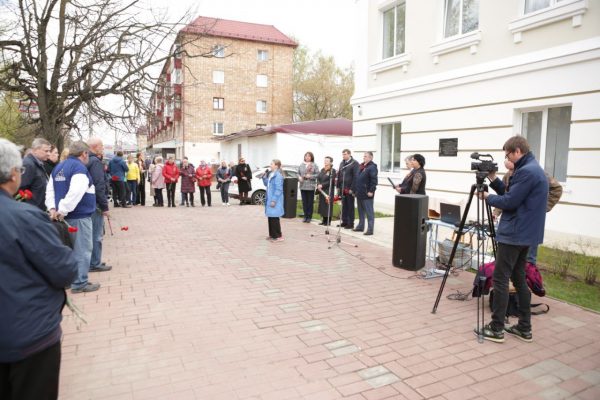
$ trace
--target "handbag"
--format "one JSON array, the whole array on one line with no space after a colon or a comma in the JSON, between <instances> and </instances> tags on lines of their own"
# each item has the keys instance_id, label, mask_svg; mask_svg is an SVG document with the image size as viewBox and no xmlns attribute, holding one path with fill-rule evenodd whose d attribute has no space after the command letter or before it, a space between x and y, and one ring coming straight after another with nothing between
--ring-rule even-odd
<instances>
[{"instance_id":1,"label":"handbag","mask_svg":"<svg viewBox=\"0 0 600 400\"><path fill-rule=\"evenodd\" d=\"M219 190L221 188L222 184L222 182L218 182L216 186L216 189Z\"/></svg>"},{"instance_id":2,"label":"handbag","mask_svg":"<svg viewBox=\"0 0 600 400\"><path fill-rule=\"evenodd\" d=\"M519 305L518 296L516 292L509 291L509 295L506 313L506 317L519 317ZM549 305L545 303L530 303L531 315L539 315L548 313L550 309ZM492 310L495 297L494 294L494 290L491 290L489 296L489 302L490 310ZM542 309L538 310L534 310L532 309L541 306L545 306L545 310Z\"/></svg>"},{"instance_id":3,"label":"handbag","mask_svg":"<svg viewBox=\"0 0 600 400\"><path fill-rule=\"evenodd\" d=\"M473 256L472 249L470 245L465 243L459 243L454 257L452 267L464 268L470 265ZM442 242L438 242L438 254L439 262L445 265L449 262L449 260L454 244L454 240L446 239Z\"/></svg>"},{"instance_id":4,"label":"handbag","mask_svg":"<svg viewBox=\"0 0 600 400\"><path fill-rule=\"evenodd\" d=\"M56 228L58 236L62 244L69 247L73 250L74 244L71 235L68 229L68 225L63 221L53 220L52 223L55 228Z\"/></svg>"}]
</instances>

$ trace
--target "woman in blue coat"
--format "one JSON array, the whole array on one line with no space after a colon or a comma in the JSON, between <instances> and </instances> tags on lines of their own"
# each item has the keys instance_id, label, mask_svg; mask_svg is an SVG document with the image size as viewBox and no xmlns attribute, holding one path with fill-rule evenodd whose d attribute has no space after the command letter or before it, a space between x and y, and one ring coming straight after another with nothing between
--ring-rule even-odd
<instances>
[{"instance_id":1,"label":"woman in blue coat","mask_svg":"<svg viewBox=\"0 0 600 400\"><path fill-rule=\"evenodd\" d=\"M274 159L271 164L270 169L270 173L263 176L263 181L267 189L265 205L265 214L268 218L269 234L268 240L275 242L279 242L284 240L281 233L280 218L284 213L284 207L283 203L284 199L283 192L283 177L280 169L281 167L281 160Z\"/></svg>"}]
</instances>

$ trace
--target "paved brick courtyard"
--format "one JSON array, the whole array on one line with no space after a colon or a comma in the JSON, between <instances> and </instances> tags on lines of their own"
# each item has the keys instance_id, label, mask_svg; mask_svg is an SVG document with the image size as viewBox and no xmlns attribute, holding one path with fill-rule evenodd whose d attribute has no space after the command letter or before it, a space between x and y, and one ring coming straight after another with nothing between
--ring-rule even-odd
<instances>
[{"instance_id":1,"label":"paved brick courtyard","mask_svg":"<svg viewBox=\"0 0 600 400\"><path fill-rule=\"evenodd\" d=\"M468 291L473 278L469 273L449 280L437 314L430 313L441 280L417 280L412 272L397 269L391 266L391 249L344 234L344 240L360 245L329 248L324 236L310 237L323 231L320 227L295 220L283 220L284 243L266 242L267 226L261 207L217 206L208 208L137 208L113 211L113 217L130 229L124 233L113 221L114 236L105 236L104 259L114 267L110 272L91 275L91 280L103 284L99 292L72 296L90 320L78 331L70 317L64 319L63 363L61 373L61 399L221 399L234 400L341 399L364 400L387 399L600 399L600 315L548 299L550 314L533 317L534 343L527 344L509 336L504 344L478 343L472 332L476 322L476 301L450 301L444 297L455 290Z\"/></svg>"}]
</instances>

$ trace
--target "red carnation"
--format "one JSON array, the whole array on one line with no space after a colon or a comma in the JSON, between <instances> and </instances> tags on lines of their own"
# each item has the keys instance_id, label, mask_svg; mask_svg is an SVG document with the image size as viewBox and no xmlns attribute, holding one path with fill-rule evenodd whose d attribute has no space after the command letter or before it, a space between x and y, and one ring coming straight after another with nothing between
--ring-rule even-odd
<instances>
[{"instance_id":1,"label":"red carnation","mask_svg":"<svg viewBox=\"0 0 600 400\"><path fill-rule=\"evenodd\" d=\"M128 231L128 226L122 226L121 229L121 231Z\"/></svg>"},{"instance_id":2,"label":"red carnation","mask_svg":"<svg viewBox=\"0 0 600 400\"><path fill-rule=\"evenodd\" d=\"M78 231L78 228L77 227L69 226L68 227L68 232L70 233L74 233Z\"/></svg>"},{"instance_id":3,"label":"red carnation","mask_svg":"<svg viewBox=\"0 0 600 400\"><path fill-rule=\"evenodd\" d=\"M27 188L24 192L27 197L25 198L29 199L32 199L33 195L31 191L28 189Z\"/></svg>"}]
</instances>

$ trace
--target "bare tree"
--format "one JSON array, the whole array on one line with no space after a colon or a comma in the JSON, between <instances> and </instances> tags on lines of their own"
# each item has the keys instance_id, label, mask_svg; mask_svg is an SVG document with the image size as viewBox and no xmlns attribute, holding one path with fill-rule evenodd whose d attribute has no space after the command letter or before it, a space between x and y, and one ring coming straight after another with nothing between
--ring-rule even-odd
<instances>
[{"instance_id":1,"label":"bare tree","mask_svg":"<svg viewBox=\"0 0 600 400\"><path fill-rule=\"evenodd\" d=\"M154 66L161 66L182 47L171 46L187 14L177 21L168 23L166 16L157 15L144 7L140 0L20 0L0 4L0 13L9 17L12 27L0 39L1 62L0 69L0 90L18 93L26 99L37 103L40 115L32 121L38 124L40 135L62 148L65 139L73 129L78 130L92 120L101 120L113 127L136 126L136 120L146 115L150 93L155 89L156 80L151 74ZM210 49L199 56L211 56Z\"/></svg>"},{"instance_id":2,"label":"bare tree","mask_svg":"<svg viewBox=\"0 0 600 400\"><path fill-rule=\"evenodd\" d=\"M350 104L350 99L354 91L353 73L351 69L343 70L337 66L332 56L323 56L319 51L312 56L306 47L299 45L294 54L294 105L294 121L303 121L334 118L345 118L352 119L352 108Z\"/></svg>"}]
</instances>

